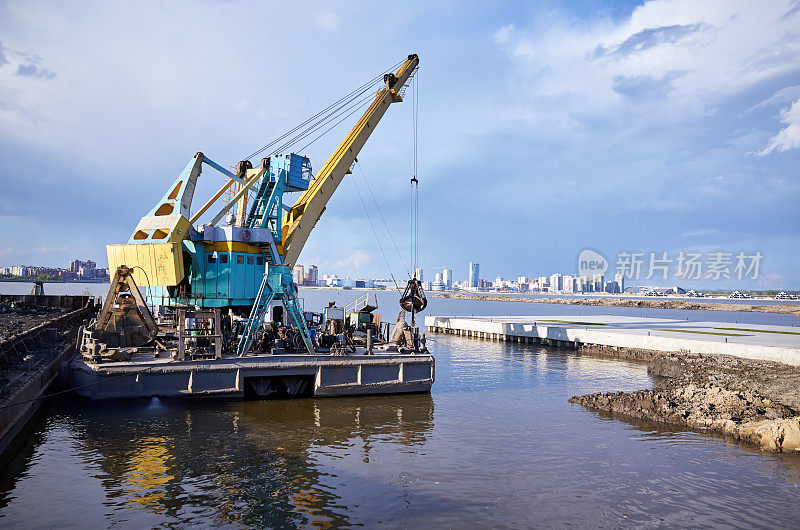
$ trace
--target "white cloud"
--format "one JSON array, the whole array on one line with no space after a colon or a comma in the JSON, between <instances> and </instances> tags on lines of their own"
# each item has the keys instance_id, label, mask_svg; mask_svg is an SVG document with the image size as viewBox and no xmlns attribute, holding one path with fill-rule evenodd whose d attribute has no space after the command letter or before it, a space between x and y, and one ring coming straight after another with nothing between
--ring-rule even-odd
<instances>
[{"instance_id":1,"label":"white cloud","mask_svg":"<svg viewBox=\"0 0 800 530\"><path fill-rule=\"evenodd\" d=\"M340 20L337 14L332 12L328 12L320 15L317 19L317 26L321 29L328 31L335 31L339 29Z\"/></svg>"},{"instance_id":2,"label":"white cloud","mask_svg":"<svg viewBox=\"0 0 800 530\"><path fill-rule=\"evenodd\" d=\"M13 247L0 248L0 258L5 258L9 256L29 256L33 254L44 254L65 253L70 249L66 244L62 246L46 246L34 247L12 248Z\"/></svg>"},{"instance_id":3,"label":"white cloud","mask_svg":"<svg viewBox=\"0 0 800 530\"><path fill-rule=\"evenodd\" d=\"M495 41L518 64L520 73L535 96L557 102L560 113L566 107L571 113L585 117L597 112L614 113L624 106L630 109L630 99L643 94L667 101L662 107L653 109L648 117L659 116L665 119L708 112L720 98L735 93L774 76L798 71L800 48L796 22L780 19L787 7L779 3L755 3L744 1L726 1L654 0L637 7L630 17L617 23L604 19L576 22L551 15L534 28L520 29L511 24L500 28L495 34ZM542 118L548 111L539 111Z\"/></svg>"},{"instance_id":4,"label":"white cloud","mask_svg":"<svg viewBox=\"0 0 800 530\"><path fill-rule=\"evenodd\" d=\"M371 255L361 250L358 250L348 257L335 263L333 268L336 270L342 270L359 269L371 263L373 259Z\"/></svg>"},{"instance_id":5,"label":"white cloud","mask_svg":"<svg viewBox=\"0 0 800 530\"><path fill-rule=\"evenodd\" d=\"M541 11L530 27L510 24L498 28L493 40L512 63L509 98L497 112L503 121L498 127L503 135L525 134L533 145L547 145L548 152L533 160L551 159L536 187L550 197L568 199L560 191L566 178L595 190L595 196L612 197L625 208L669 210L692 208L738 196L762 169L747 162L763 144L766 134L756 135L756 114L745 111L765 98L763 90L780 91L776 84L781 78L795 80L800 71L800 33L795 19L782 18L789 7L781 2L757 4L745 1L651 0L634 9L629 18L614 20L603 18L576 19L560 13ZM758 189L759 200L786 193L786 183L772 180ZM750 97L759 98L742 109L735 108ZM742 139L761 138L742 147ZM784 98L791 90L778 93L776 99ZM516 197L508 186L506 197Z\"/></svg>"},{"instance_id":6,"label":"white cloud","mask_svg":"<svg viewBox=\"0 0 800 530\"><path fill-rule=\"evenodd\" d=\"M761 156L774 152L785 152L791 149L795 149L800 148L800 98L792 103L788 109L784 109L781 113L781 118L782 122L788 124L776 136L771 139L766 148L759 152Z\"/></svg>"},{"instance_id":7,"label":"white cloud","mask_svg":"<svg viewBox=\"0 0 800 530\"><path fill-rule=\"evenodd\" d=\"M768 98L751 107L749 110L753 111L772 106L780 106L789 104L796 99L800 98L800 85L795 85L793 86L786 87L777 91Z\"/></svg>"}]
</instances>

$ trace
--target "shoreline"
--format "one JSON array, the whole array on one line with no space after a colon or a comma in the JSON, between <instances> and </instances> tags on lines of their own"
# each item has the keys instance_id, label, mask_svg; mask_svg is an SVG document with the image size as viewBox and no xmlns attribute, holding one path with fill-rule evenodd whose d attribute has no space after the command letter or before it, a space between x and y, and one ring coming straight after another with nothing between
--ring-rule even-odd
<instances>
[{"instance_id":1,"label":"shoreline","mask_svg":"<svg viewBox=\"0 0 800 530\"><path fill-rule=\"evenodd\" d=\"M613 351L596 351L587 347L582 353L631 361L647 362L649 373L656 377L653 388L629 392L601 392L568 398L570 403L580 404L590 410L599 411L730 437L736 441L754 445L765 452L800 453L800 368L776 362L746 359L724 355L705 355L680 352L649 352L645 355L624 349Z\"/></svg>"},{"instance_id":2,"label":"shoreline","mask_svg":"<svg viewBox=\"0 0 800 530\"><path fill-rule=\"evenodd\" d=\"M731 311L789 314L800 316L800 305L778 304L758 304L722 303L691 301L680 299L661 299L647 300L624 298L610 298L606 297L592 298L557 298L553 297L533 298L509 295L483 295L460 293L446 293L433 295L437 298L467 300L515 302L549 304L621 307L656 309Z\"/></svg>"}]
</instances>

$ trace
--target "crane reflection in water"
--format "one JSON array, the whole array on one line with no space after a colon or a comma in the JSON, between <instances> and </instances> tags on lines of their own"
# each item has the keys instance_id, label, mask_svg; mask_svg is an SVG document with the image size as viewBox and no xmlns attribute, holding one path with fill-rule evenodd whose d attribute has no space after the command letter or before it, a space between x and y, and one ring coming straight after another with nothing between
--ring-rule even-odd
<instances>
[{"instance_id":1,"label":"crane reflection in water","mask_svg":"<svg viewBox=\"0 0 800 530\"><path fill-rule=\"evenodd\" d=\"M291 525L338 526L348 524L348 507L336 493L338 485L349 480L360 482L359 487L371 488L368 477L346 477L343 471L324 464L327 459L354 457L367 464L376 445L398 454L386 458L401 458L400 453L412 454L414 446L423 447L433 427L433 401L429 393L399 396L222 403L188 403L169 400L156 405L121 403L75 405L69 421L82 449L83 457L92 462L109 502L118 508L148 511L178 522L212 521L216 524L242 524L262 526Z\"/></svg>"}]
</instances>

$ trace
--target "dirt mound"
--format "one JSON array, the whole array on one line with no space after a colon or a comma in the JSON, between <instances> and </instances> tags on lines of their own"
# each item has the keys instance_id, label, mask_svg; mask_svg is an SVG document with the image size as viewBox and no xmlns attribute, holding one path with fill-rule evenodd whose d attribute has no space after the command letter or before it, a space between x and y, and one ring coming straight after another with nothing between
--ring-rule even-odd
<instances>
[{"instance_id":1,"label":"dirt mound","mask_svg":"<svg viewBox=\"0 0 800 530\"><path fill-rule=\"evenodd\" d=\"M726 356L708 356L680 353L667 353L658 356L648 364L648 371L657 377L654 388L630 393L600 393L570 398L570 402L581 404L589 408L618 413L629 416L721 433L754 444L767 451L800 452L800 417L796 412L800 407L800 368L773 362L750 360Z\"/></svg>"}]
</instances>

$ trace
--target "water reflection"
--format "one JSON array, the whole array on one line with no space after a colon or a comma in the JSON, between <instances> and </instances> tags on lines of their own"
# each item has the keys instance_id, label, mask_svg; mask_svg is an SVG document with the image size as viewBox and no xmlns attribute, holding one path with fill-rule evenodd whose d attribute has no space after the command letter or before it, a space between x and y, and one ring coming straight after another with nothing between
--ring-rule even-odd
<instances>
[{"instance_id":1,"label":"water reflection","mask_svg":"<svg viewBox=\"0 0 800 530\"><path fill-rule=\"evenodd\" d=\"M120 509L141 509L166 516L167 520L186 523L211 520L216 524L272 526L309 524L322 527L348 525L348 509L330 483L330 474L317 465L320 457L340 450L357 452L366 463L375 444L389 444L398 448L424 445L433 427L433 400L429 394L418 395L258 402L187 404L163 401L155 408L146 404L134 408L128 403L86 403L71 412L71 430L79 444L82 457L98 469L92 476L103 485L108 505ZM361 487L371 487L361 477Z\"/></svg>"}]
</instances>

